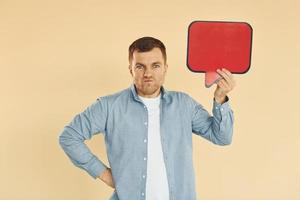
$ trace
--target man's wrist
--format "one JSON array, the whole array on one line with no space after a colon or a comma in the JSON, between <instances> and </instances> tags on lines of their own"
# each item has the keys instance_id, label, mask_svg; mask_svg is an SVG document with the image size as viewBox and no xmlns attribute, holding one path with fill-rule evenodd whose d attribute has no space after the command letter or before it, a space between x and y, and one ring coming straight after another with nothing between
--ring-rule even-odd
<instances>
[{"instance_id":1,"label":"man's wrist","mask_svg":"<svg viewBox=\"0 0 300 200\"><path fill-rule=\"evenodd\" d=\"M228 100L228 99L227 95L223 96L220 97L216 96L214 98L217 103L222 104Z\"/></svg>"},{"instance_id":2,"label":"man's wrist","mask_svg":"<svg viewBox=\"0 0 300 200\"><path fill-rule=\"evenodd\" d=\"M110 168L107 168L97 177L103 181L104 180L105 180L106 175L109 169Z\"/></svg>"},{"instance_id":3,"label":"man's wrist","mask_svg":"<svg viewBox=\"0 0 300 200\"><path fill-rule=\"evenodd\" d=\"M220 104L224 103L225 101L225 97L215 97L215 101Z\"/></svg>"}]
</instances>

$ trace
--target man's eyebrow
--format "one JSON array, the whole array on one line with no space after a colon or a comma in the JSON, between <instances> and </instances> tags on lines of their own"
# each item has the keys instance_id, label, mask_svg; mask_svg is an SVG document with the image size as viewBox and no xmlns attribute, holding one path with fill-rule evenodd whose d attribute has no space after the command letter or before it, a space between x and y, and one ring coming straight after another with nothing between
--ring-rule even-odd
<instances>
[{"instance_id":1,"label":"man's eyebrow","mask_svg":"<svg viewBox=\"0 0 300 200\"><path fill-rule=\"evenodd\" d=\"M163 64L159 61L155 61L157 62L153 62L152 65L155 64Z\"/></svg>"},{"instance_id":2,"label":"man's eyebrow","mask_svg":"<svg viewBox=\"0 0 300 200\"><path fill-rule=\"evenodd\" d=\"M159 61L155 61L157 62L153 62L152 65L157 64L163 64ZM145 66L145 64L137 62L136 65L140 65Z\"/></svg>"},{"instance_id":3,"label":"man's eyebrow","mask_svg":"<svg viewBox=\"0 0 300 200\"><path fill-rule=\"evenodd\" d=\"M142 63L140 63L138 62L134 65L139 65L146 66Z\"/></svg>"}]
</instances>

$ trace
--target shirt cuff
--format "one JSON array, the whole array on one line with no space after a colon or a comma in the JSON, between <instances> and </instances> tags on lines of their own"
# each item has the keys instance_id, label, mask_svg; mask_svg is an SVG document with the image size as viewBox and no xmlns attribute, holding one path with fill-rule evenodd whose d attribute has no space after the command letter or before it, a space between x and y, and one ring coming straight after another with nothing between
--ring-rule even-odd
<instances>
[{"instance_id":1,"label":"shirt cuff","mask_svg":"<svg viewBox=\"0 0 300 200\"><path fill-rule=\"evenodd\" d=\"M213 104L213 113L217 115L218 117L220 113L222 115L223 115L227 113L230 109L229 101L229 97L227 96L226 95L225 102L221 104L216 101L214 97Z\"/></svg>"},{"instance_id":2,"label":"shirt cuff","mask_svg":"<svg viewBox=\"0 0 300 200\"><path fill-rule=\"evenodd\" d=\"M103 163L95 156L93 160L90 165L86 171L95 179L99 177L98 176L102 174L103 171L107 169L106 165L103 164L105 163Z\"/></svg>"}]
</instances>

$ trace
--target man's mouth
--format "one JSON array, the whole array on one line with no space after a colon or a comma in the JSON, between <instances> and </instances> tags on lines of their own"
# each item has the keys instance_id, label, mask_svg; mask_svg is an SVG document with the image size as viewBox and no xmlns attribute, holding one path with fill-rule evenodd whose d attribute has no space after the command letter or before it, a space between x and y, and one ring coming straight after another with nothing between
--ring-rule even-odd
<instances>
[{"instance_id":1,"label":"man's mouth","mask_svg":"<svg viewBox=\"0 0 300 200\"><path fill-rule=\"evenodd\" d=\"M154 80L147 79L149 80L144 80L144 82L152 82Z\"/></svg>"}]
</instances>

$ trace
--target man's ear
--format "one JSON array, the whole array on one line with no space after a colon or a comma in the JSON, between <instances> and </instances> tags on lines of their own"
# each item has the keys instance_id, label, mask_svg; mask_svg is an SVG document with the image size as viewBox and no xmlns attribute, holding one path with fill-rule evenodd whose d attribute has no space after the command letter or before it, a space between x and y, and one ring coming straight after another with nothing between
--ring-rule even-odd
<instances>
[{"instance_id":1,"label":"man's ear","mask_svg":"<svg viewBox=\"0 0 300 200\"><path fill-rule=\"evenodd\" d=\"M168 64L165 64L165 73L166 73L168 68Z\"/></svg>"},{"instance_id":2,"label":"man's ear","mask_svg":"<svg viewBox=\"0 0 300 200\"><path fill-rule=\"evenodd\" d=\"M132 71L132 68L130 64L129 64L128 68L130 72L130 73L133 77Z\"/></svg>"}]
</instances>

